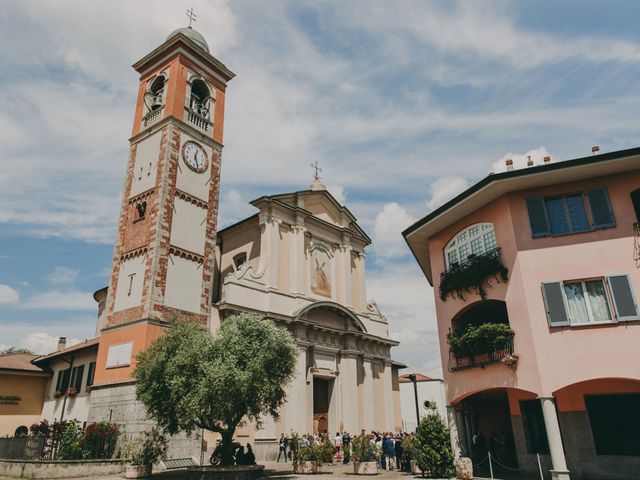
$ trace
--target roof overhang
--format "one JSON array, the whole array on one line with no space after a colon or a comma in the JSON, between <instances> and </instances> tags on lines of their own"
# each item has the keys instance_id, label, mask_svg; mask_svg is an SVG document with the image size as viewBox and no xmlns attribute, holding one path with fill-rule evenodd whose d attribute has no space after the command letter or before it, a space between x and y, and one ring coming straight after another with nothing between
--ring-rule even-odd
<instances>
[{"instance_id":1,"label":"roof overhang","mask_svg":"<svg viewBox=\"0 0 640 480\"><path fill-rule=\"evenodd\" d=\"M430 284L433 285L429 251L429 239L439 232L503 195L508 193L609 175L623 173L640 169L640 147L600 155L587 157L488 175L465 191L418 221L402 232L404 238Z\"/></svg>"}]
</instances>

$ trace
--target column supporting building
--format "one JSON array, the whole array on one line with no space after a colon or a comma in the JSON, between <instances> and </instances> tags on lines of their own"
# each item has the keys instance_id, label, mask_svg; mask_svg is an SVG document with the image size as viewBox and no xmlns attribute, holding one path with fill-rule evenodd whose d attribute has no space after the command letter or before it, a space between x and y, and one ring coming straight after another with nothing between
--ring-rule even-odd
<instances>
[{"instance_id":1,"label":"column supporting building","mask_svg":"<svg viewBox=\"0 0 640 480\"><path fill-rule=\"evenodd\" d=\"M554 399L553 397L542 397L540 398L544 420L553 468L550 472L552 476L552 480L569 480L570 476L566 465L566 461Z\"/></svg>"}]
</instances>

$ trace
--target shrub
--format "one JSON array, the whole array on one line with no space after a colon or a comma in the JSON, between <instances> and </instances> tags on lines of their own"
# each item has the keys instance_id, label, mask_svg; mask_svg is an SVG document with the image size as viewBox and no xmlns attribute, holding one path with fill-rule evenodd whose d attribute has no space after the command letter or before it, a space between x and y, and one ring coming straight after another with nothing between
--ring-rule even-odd
<instances>
[{"instance_id":1,"label":"shrub","mask_svg":"<svg viewBox=\"0 0 640 480\"><path fill-rule=\"evenodd\" d=\"M85 456L81 445L81 441L83 436L83 431L80 422L77 420L70 420L66 425L61 437L59 446L56 455L56 459L61 460L76 460L81 459Z\"/></svg>"},{"instance_id":2,"label":"shrub","mask_svg":"<svg viewBox=\"0 0 640 480\"><path fill-rule=\"evenodd\" d=\"M124 456L131 464L138 465L152 465L156 463L165 456L167 448L168 441L164 433L157 426L150 431L145 432L143 436L128 440L125 444L124 449Z\"/></svg>"},{"instance_id":3,"label":"shrub","mask_svg":"<svg viewBox=\"0 0 640 480\"><path fill-rule=\"evenodd\" d=\"M498 248L497 250L473 257L468 261L460 265L454 266L442 274L439 292L440 297L444 302L449 295L463 299L463 292L475 292L483 299L487 298L485 289L488 285L491 278L495 278L499 282L506 282L508 279L508 270L501 262Z\"/></svg>"},{"instance_id":4,"label":"shrub","mask_svg":"<svg viewBox=\"0 0 640 480\"><path fill-rule=\"evenodd\" d=\"M117 440L120 433L117 425L107 422L100 422L98 423L93 423L87 426L81 441L81 446L84 451L84 458L93 459L107 459L112 457L115 450Z\"/></svg>"},{"instance_id":5,"label":"shrub","mask_svg":"<svg viewBox=\"0 0 640 480\"><path fill-rule=\"evenodd\" d=\"M329 438L325 435L321 444L322 454L322 463L332 464L337 450Z\"/></svg>"},{"instance_id":6,"label":"shrub","mask_svg":"<svg viewBox=\"0 0 640 480\"><path fill-rule=\"evenodd\" d=\"M316 462L319 468L324 463L325 453L324 447L316 442L312 436L308 436L309 445L299 448L298 453L298 461L305 461Z\"/></svg>"},{"instance_id":7,"label":"shrub","mask_svg":"<svg viewBox=\"0 0 640 480\"><path fill-rule=\"evenodd\" d=\"M454 472L453 457L450 440L450 431L438 413L434 406L429 406L427 415L423 416L418 425L415 435L415 459L418 466L423 473L431 477L441 478L443 477L448 478L452 476Z\"/></svg>"},{"instance_id":8,"label":"shrub","mask_svg":"<svg viewBox=\"0 0 640 480\"><path fill-rule=\"evenodd\" d=\"M365 435L361 435L352 440L352 460L358 462L367 462L376 461L377 451L376 445L372 443L370 438Z\"/></svg>"}]
</instances>

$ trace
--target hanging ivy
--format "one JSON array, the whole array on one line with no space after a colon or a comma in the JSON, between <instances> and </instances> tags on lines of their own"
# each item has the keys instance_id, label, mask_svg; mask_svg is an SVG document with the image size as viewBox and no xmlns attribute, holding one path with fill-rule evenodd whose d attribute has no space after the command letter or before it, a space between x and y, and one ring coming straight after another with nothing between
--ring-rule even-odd
<instances>
[{"instance_id":1,"label":"hanging ivy","mask_svg":"<svg viewBox=\"0 0 640 480\"><path fill-rule=\"evenodd\" d=\"M486 298L486 288L493 277L499 283L508 281L508 270L502 263L500 259L500 249L498 248L481 255L472 256L465 262L459 265L455 265L442 273L439 291L440 298L445 302L449 295L464 300L463 293L469 293L474 292L480 296L483 300Z\"/></svg>"}]
</instances>

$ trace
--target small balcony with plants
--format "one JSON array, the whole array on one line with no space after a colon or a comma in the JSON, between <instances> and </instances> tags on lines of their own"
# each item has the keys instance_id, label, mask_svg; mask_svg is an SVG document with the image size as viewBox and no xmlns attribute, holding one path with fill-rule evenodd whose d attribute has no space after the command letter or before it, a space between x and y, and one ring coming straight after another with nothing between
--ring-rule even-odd
<instances>
[{"instance_id":1,"label":"small balcony with plants","mask_svg":"<svg viewBox=\"0 0 640 480\"><path fill-rule=\"evenodd\" d=\"M501 364L515 370L517 366L519 357L514 351L514 332L510 326L505 302L492 300L479 302L465 312L454 322L447 336L449 351L449 371L453 372L477 367L484 368L489 365L496 364Z\"/></svg>"},{"instance_id":2,"label":"small balcony with plants","mask_svg":"<svg viewBox=\"0 0 640 480\"><path fill-rule=\"evenodd\" d=\"M441 273L439 291L439 295L442 301L446 301L448 297L464 299L465 294L474 293L478 295L484 300L486 296L486 290L493 279L499 283L508 281L508 270L501 261L500 248L496 247L481 253L468 255L464 261L450 263L446 271Z\"/></svg>"}]
</instances>

